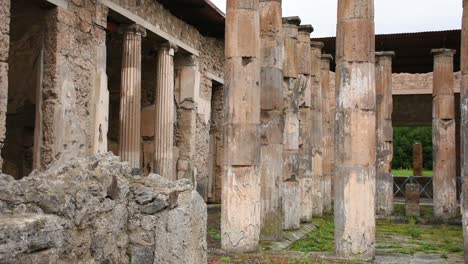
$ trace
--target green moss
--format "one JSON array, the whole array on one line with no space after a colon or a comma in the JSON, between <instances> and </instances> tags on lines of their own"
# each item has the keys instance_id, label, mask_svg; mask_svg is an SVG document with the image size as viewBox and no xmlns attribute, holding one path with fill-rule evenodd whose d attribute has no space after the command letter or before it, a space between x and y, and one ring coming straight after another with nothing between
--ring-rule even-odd
<instances>
[{"instance_id":1,"label":"green moss","mask_svg":"<svg viewBox=\"0 0 468 264\"><path fill-rule=\"evenodd\" d=\"M323 218L314 218L313 222L316 227L315 231L309 234L305 238L294 243L290 248L290 250L304 252L334 252L334 224L333 219L329 217Z\"/></svg>"},{"instance_id":2,"label":"green moss","mask_svg":"<svg viewBox=\"0 0 468 264\"><path fill-rule=\"evenodd\" d=\"M214 228L210 228L208 232L209 236L213 239L219 241L221 241L221 236L220 232L216 229Z\"/></svg>"}]
</instances>

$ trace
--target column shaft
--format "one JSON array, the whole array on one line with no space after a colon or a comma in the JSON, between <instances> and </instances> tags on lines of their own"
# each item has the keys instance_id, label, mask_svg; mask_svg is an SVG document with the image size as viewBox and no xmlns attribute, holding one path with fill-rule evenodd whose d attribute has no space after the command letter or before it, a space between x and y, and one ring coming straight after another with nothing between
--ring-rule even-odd
<instances>
[{"instance_id":1,"label":"column shaft","mask_svg":"<svg viewBox=\"0 0 468 264\"><path fill-rule=\"evenodd\" d=\"M311 102L312 138L311 142L312 142L311 150L312 154L312 183L313 216L321 217L323 215L325 198L326 196L330 197L330 193L326 194L322 191L325 191L325 185L328 184L324 171L324 167L327 163L325 159L326 157L326 151L324 147L326 143L324 139L326 133L323 122L326 115L323 108L325 101L323 97L323 93L321 81L321 60L323 43L319 42L311 42L310 48L311 50L311 79L312 93Z\"/></svg>"},{"instance_id":2,"label":"column shaft","mask_svg":"<svg viewBox=\"0 0 468 264\"><path fill-rule=\"evenodd\" d=\"M413 145L413 176L423 176L423 145L418 143Z\"/></svg>"},{"instance_id":3,"label":"column shaft","mask_svg":"<svg viewBox=\"0 0 468 264\"><path fill-rule=\"evenodd\" d=\"M247 0L243 1L229 0L227 2L225 53L226 58L225 69L225 88L224 157L224 175L222 183L222 217L221 222L222 248L227 251L236 253L254 251L258 248L260 232L261 212L260 167L260 37L259 0Z\"/></svg>"},{"instance_id":4,"label":"column shaft","mask_svg":"<svg viewBox=\"0 0 468 264\"><path fill-rule=\"evenodd\" d=\"M393 147L393 138L392 115L393 110L392 87L392 57L396 54L393 52L377 52L376 69L376 88L377 142L377 151L376 202L376 214L384 216L390 216L393 212L393 177L392 173Z\"/></svg>"},{"instance_id":5,"label":"column shaft","mask_svg":"<svg viewBox=\"0 0 468 264\"><path fill-rule=\"evenodd\" d=\"M146 33L142 27L134 24L123 29L124 35L121 76L120 120L119 153L122 160L129 162L132 168L141 168L141 139L140 135L141 113L141 50L142 38Z\"/></svg>"},{"instance_id":6,"label":"column shaft","mask_svg":"<svg viewBox=\"0 0 468 264\"><path fill-rule=\"evenodd\" d=\"M335 246L337 257L351 259L373 259L375 255L375 192L376 162L375 65L374 1L348 0L338 0L337 55L337 64L336 69L338 88L335 138L336 142L335 199Z\"/></svg>"},{"instance_id":7,"label":"column shaft","mask_svg":"<svg viewBox=\"0 0 468 264\"><path fill-rule=\"evenodd\" d=\"M313 90L311 76L311 58L310 35L313 31L312 25L300 25L298 33L297 51L298 65L299 105L299 130L300 134L299 149L299 170L298 179L301 198L300 196L301 222L311 222L314 208L313 201L314 192L312 174L314 157L312 152L314 148L313 133L313 107L312 102L314 102L312 98ZM317 148L317 153L321 160L321 149Z\"/></svg>"},{"instance_id":8,"label":"column shaft","mask_svg":"<svg viewBox=\"0 0 468 264\"><path fill-rule=\"evenodd\" d=\"M333 59L332 55L326 54L321 56L321 78L322 100L323 128L323 179L322 183L323 207L324 212L331 212L332 206L332 194L333 196L332 186L334 171L334 141L335 97L335 91L334 87L330 86L330 63Z\"/></svg>"},{"instance_id":9,"label":"column shaft","mask_svg":"<svg viewBox=\"0 0 468 264\"><path fill-rule=\"evenodd\" d=\"M155 173L156 173L170 180L176 180L176 176L174 170L174 155L173 151L174 141L174 71L174 63L173 58L175 50L174 46L168 43L159 46L157 58L157 77L155 103L155 136L154 165Z\"/></svg>"},{"instance_id":10,"label":"column shaft","mask_svg":"<svg viewBox=\"0 0 468 264\"><path fill-rule=\"evenodd\" d=\"M461 67L462 77L460 101L461 101L461 134L460 138L461 144L461 174L463 183L462 192L463 190L462 199L462 210L463 222L465 257L465 263L468 263L468 155L464 155L468 152L468 130L468 0L463 0L463 9L462 32L461 57Z\"/></svg>"},{"instance_id":11,"label":"column shaft","mask_svg":"<svg viewBox=\"0 0 468 264\"><path fill-rule=\"evenodd\" d=\"M283 102L283 75L282 68L284 53L283 49L282 22L282 15L281 2L270 0L260 2L261 53L261 166L261 240L276 240L281 237L283 228L283 215L281 199L281 189L280 189L283 173L283 132L284 127Z\"/></svg>"},{"instance_id":12,"label":"column shaft","mask_svg":"<svg viewBox=\"0 0 468 264\"><path fill-rule=\"evenodd\" d=\"M453 64L454 50L440 49L438 50L433 50L434 58L433 100L433 150L434 154L433 169L434 173L433 180L433 187L434 193L433 197L434 213L434 217L446 219L456 216L457 205L456 190L456 158L455 135L455 106Z\"/></svg>"},{"instance_id":13,"label":"column shaft","mask_svg":"<svg viewBox=\"0 0 468 264\"><path fill-rule=\"evenodd\" d=\"M285 117L284 138L284 170L283 181L281 185L281 192L283 204L284 216L284 229L288 230L292 229L296 229L300 228L301 208L300 204L301 194L298 180L299 172L299 141L300 137L299 122L299 97L298 70L298 57L297 46L298 28L300 24L300 17L288 17L283 19L283 23L284 49L285 53L283 66L284 80L285 105L284 110Z\"/></svg>"}]
</instances>

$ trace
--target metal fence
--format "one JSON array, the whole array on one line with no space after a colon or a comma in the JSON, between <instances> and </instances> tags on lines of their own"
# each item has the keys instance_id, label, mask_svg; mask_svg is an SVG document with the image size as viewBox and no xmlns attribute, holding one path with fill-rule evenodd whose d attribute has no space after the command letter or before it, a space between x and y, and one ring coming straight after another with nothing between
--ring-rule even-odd
<instances>
[{"instance_id":1,"label":"metal fence","mask_svg":"<svg viewBox=\"0 0 468 264\"><path fill-rule=\"evenodd\" d=\"M433 177L416 176L412 176L406 177L394 176L394 197L405 197L405 188L406 184L410 183L414 183L419 185L421 192L421 198L433 199ZM460 197L461 191L461 177L457 177L457 199L461 198Z\"/></svg>"}]
</instances>

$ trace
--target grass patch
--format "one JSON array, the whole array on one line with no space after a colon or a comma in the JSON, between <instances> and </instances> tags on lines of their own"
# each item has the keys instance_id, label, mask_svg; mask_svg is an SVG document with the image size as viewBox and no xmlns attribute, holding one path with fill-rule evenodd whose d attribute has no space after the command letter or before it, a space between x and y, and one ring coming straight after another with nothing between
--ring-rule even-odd
<instances>
[{"instance_id":1,"label":"grass patch","mask_svg":"<svg viewBox=\"0 0 468 264\"><path fill-rule=\"evenodd\" d=\"M226 256L227 257L222 257L218 260L220 260L220 262L225 263L231 263L232 261L232 259L230 257Z\"/></svg>"},{"instance_id":2,"label":"grass patch","mask_svg":"<svg viewBox=\"0 0 468 264\"><path fill-rule=\"evenodd\" d=\"M411 169L395 169L391 171L394 176L414 176L413 174L413 170ZM423 170L423 174L422 176L428 177L432 177L433 175L433 171L431 170Z\"/></svg>"},{"instance_id":3,"label":"grass patch","mask_svg":"<svg viewBox=\"0 0 468 264\"><path fill-rule=\"evenodd\" d=\"M307 235L307 237L294 243L289 249L293 251L308 252L334 252L334 225L333 218L327 216L323 218L314 218L313 222L316 227L315 231Z\"/></svg>"},{"instance_id":4,"label":"grass patch","mask_svg":"<svg viewBox=\"0 0 468 264\"><path fill-rule=\"evenodd\" d=\"M208 232L209 236L213 239L219 241L221 241L221 236L220 232L216 229L214 228L210 228Z\"/></svg>"}]
</instances>

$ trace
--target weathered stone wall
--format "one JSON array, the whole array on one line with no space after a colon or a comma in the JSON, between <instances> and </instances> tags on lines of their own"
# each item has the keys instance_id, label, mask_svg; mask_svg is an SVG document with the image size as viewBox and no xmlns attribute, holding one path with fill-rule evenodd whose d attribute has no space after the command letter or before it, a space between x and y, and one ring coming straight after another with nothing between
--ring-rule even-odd
<instances>
[{"instance_id":1,"label":"weathered stone wall","mask_svg":"<svg viewBox=\"0 0 468 264\"><path fill-rule=\"evenodd\" d=\"M9 175L0 174L0 263L132 263L185 263L198 264L207 262L206 225L207 217L206 206L202 198L194 191L190 181L171 182L157 175L143 177L131 169L127 163L120 163L119 158L110 154L104 154L96 157L74 160L65 165L54 166L42 174L36 173L17 182Z\"/></svg>"},{"instance_id":2,"label":"weathered stone wall","mask_svg":"<svg viewBox=\"0 0 468 264\"><path fill-rule=\"evenodd\" d=\"M398 73L400 74L394 73L392 78L393 86L394 93L398 93L400 91L405 91L412 90L416 92L419 91L429 91L429 93L432 93L433 79L433 72L430 73L420 74ZM454 73L455 83L455 91L457 94L460 90L461 80L461 72L456 72L458 73Z\"/></svg>"},{"instance_id":3,"label":"weathered stone wall","mask_svg":"<svg viewBox=\"0 0 468 264\"><path fill-rule=\"evenodd\" d=\"M7 100L8 90L8 62L7 64L9 50L10 12L10 0L1 0L0 3L0 150L4 146L6 130L5 132L6 125ZM3 160L0 156L0 168L3 164Z\"/></svg>"}]
</instances>

